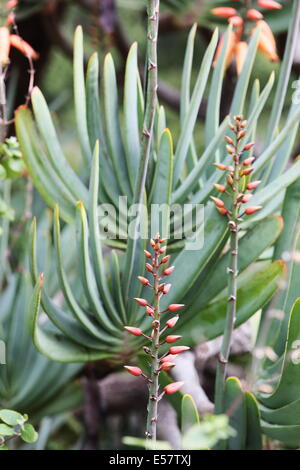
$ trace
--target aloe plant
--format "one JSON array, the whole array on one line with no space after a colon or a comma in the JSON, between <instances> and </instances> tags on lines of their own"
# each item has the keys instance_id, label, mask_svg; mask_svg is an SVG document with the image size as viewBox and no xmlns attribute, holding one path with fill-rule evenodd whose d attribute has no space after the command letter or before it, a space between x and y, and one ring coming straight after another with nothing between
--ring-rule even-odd
<instances>
[{"instance_id":1,"label":"aloe plant","mask_svg":"<svg viewBox=\"0 0 300 470\"><path fill-rule=\"evenodd\" d=\"M101 94L98 88L99 65L96 53L91 57L85 79L83 69L83 48L81 27L76 30L74 46L74 74L75 106L79 141L85 165L82 175L75 173L64 154L43 95L37 88L33 91L32 100L37 130L31 112L23 107L16 112L16 127L23 155L35 185L49 206L54 208L57 203L54 232L58 270L65 301L63 309L55 305L40 283L35 251L36 238L34 226L32 233L32 269L36 284L32 307L32 335L39 350L56 361L88 361L92 359L108 359L120 364L143 344L140 339L125 340L122 327L138 320L143 328L142 311L130 300L141 295L142 287L131 280L143 272L143 251L145 240L100 240L97 213L98 204L110 203L118 209L118 196L127 195L128 205L145 197L149 210L152 203L205 204L204 247L195 253L184 248L185 240L176 240L172 226L168 249L176 252L175 265L179 274L173 274L170 302L191 304L189 315L182 321L181 330L191 346L220 335L224 330L227 303L225 271L228 255L223 250L229 235L226 220L215 211L208 197L217 194L213 184L222 183L222 172L211 172L211 165L214 160L227 165L231 157L225 155L222 142L227 119L220 124L220 102L228 41L226 41L212 76L210 87L208 81L218 37L215 32L202 62L194 88L191 94L191 73L196 27L192 27L188 40L183 77L181 107L181 129L174 150L171 134L167 128L164 108L156 106L154 126L143 124L156 98L150 85L156 73L155 60L151 60L148 87L150 98L143 95L137 67L137 44L132 45L127 61L122 122L118 114L118 94L112 55L105 58ZM260 178L271 161L277 172L272 181L265 181L255 192L251 205L264 205L262 212L251 217L251 229L243 222L240 242L242 255L237 283L238 287L237 326L248 319L272 297L285 270L282 262L259 264L254 272L247 268L274 244L282 229L281 217L270 215L280 209L285 189L298 179L300 172L300 161L286 170L286 163L291 152L300 114L300 105L294 105L272 142L262 143L263 151L253 166L255 178ZM250 77L257 49L258 35L254 34L251 40L246 61L238 81L231 107L232 115L244 112L250 92L247 144L256 138L258 122L274 83L273 73L261 93L258 81L249 91ZM60 217L71 226L76 222L78 255L82 293L76 297L75 286L65 273L65 258L60 246ZM208 105L205 146L202 152L194 144L198 109L208 87ZM40 299L53 327L42 328L38 323ZM106 244L119 249L104 258L103 249ZM148 59L153 53L153 37L150 33ZM141 214L142 225L148 226L148 217ZM275 109L282 115L281 104L276 100ZM292 138L287 149L286 140L289 134ZM85 181L89 171L89 188ZM280 83L284 95L287 88ZM47 289L47 275L43 284ZM144 146L151 139L151 146Z\"/></svg>"},{"instance_id":2,"label":"aloe plant","mask_svg":"<svg viewBox=\"0 0 300 470\"><path fill-rule=\"evenodd\" d=\"M17 275L12 275L6 289L1 293L0 300L1 304L0 323L1 333L0 337L5 346L5 364L0 365L0 403L1 407L17 409L28 413L36 423L41 417L66 411L81 403L82 395L80 384L72 383L71 380L81 368L81 364L70 364L66 366L48 360L38 352L32 343L29 328L28 308L32 291L31 282L29 272Z\"/></svg>"}]
</instances>

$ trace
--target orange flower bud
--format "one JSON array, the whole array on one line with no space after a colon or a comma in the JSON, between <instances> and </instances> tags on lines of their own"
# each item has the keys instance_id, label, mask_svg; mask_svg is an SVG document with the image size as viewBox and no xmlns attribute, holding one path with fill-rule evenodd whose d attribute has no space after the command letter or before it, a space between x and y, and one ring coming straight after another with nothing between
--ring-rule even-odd
<instances>
[{"instance_id":1,"label":"orange flower bud","mask_svg":"<svg viewBox=\"0 0 300 470\"><path fill-rule=\"evenodd\" d=\"M140 376L142 375L142 371L139 367L129 366L124 366L125 369L132 375L136 376Z\"/></svg>"},{"instance_id":2,"label":"orange flower bud","mask_svg":"<svg viewBox=\"0 0 300 470\"><path fill-rule=\"evenodd\" d=\"M214 186L218 192L220 192L224 193L226 191L226 187L224 185L216 184Z\"/></svg>"},{"instance_id":3,"label":"orange flower bud","mask_svg":"<svg viewBox=\"0 0 300 470\"><path fill-rule=\"evenodd\" d=\"M182 338L182 336L176 335L168 335L165 340L166 343L173 343L177 341Z\"/></svg>"},{"instance_id":4,"label":"orange flower bud","mask_svg":"<svg viewBox=\"0 0 300 470\"><path fill-rule=\"evenodd\" d=\"M146 307L148 304L147 300L146 300L142 298L134 298L135 301L141 306L142 306Z\"/></svg>"},{"instance_id":5,"label":"orange flower bud","mask_svg":"<svg viewBox=\"0 0 300 470\"><path fill-rule=\"evenodd\" d=\"M251 20L257 21L263 19L263 14L259 11L255 9L249 9L247 12L247 18Z\"/></svg>"},{"instance_id":6,"label":"orange flower bud","mask_svg":"<svg viewBox=\"0 0 300 470\"><path fill-rule=\"evenodd\" d=\"M279 3L275 1L271 0L258 0L257 5L259 7L263 9L272 10L277 9L281 9L282 7L283 6Z\"/></svg>"},{"instance_id":7,"label":"orange flower bud","mask_svg":"<svg viewBox=\"0 0 300 470\"><path fill-rule=\"evenodd\" d=\"M226 149L229 154L233 155L234 153L234 148L229 145L226 145Z\"/></svg>"},{"instance_id":8,"label":"orange flower bud","mask_svg":"<svg viewBox=\"0 0 300 470\"><path fill-rule=\"evenodd\" d=\"M161 263L163 264L168 262L170 259L170 255L167 255L161 259Z\"/></svg>"},{"instance_id":9,"label":"orange flower bud","mask_svg":"<svg viewBox=\"0 0 300 470\"><path fill-rule=\"evenodd\" d=\"M169 353L173 355L176 355L184 352L190 350L190 348L186 346L174 346L169 349Z\"/></svg>"},{"instance_id":10,"label":"orange flower bud","mask_svg":"<svg viewBox=\"0 0 300 470\"><path fill-rule=\"evenodd\" d=\"M225 59L225 68L227 69L231 62L235 51L235 48L237 40L237 36L235 32L233 31L229 31L228 47L227 48ZM213 66L215 67L222 50L224 43L224 35L222 35L220 40L218 44L214 60Z\"/></svg>"},{"instance_id":11,"label":"orange flower bud","mask_svg":"<svg viewBox=\"0 0 300 470\"><path fill-rule=\"evenodd\" d=\"M172 266L168 268L163 271L163 275L167 276L168 275L172 274L175 268L175 266Z\"/></svg>"},{"instance_id":12,"label":"orange flower bud","mask_svg":"<svg viewBox=\"0 0 300 470\"><path fill-rule=\"evenodd\" d=\"M175 367L176 364L171 362L164 362L163 364L162 362L161 369L164 371L168 371L172 369L174 367Z\"/></svg>"},{"instance_id":13,"label":"orange flower bud","mask_svg":"<svg viewBox=\"0 0 300 470\"><path fill-rule=\"evenodd\" d=\"M253 172L253 168L251 167L249 168L248 168L244 170L243 169L241 173L243 176L247 176L249 175Z\"/></svg>"},{"instance_id":14,"label":"orange flower bud","mask_svg":"<svg viewBox=\"0 0 300 470\"><path fill-rule=\"evenodd\" d=\"M18 0L10 0L5 4L5 8L8 9L12 9L16 7L18 3Z\"/></svg>"},{"instance_id":15,"label":"orange flower bud","mask_svg":"<svg viewBox=\"0 0 300 470\"><path fill-rule=\"evenodd\" d=\"M241 200L242 203L246 203L250 201L249 200L254 196L251 194L247 194L243 196Z\"/></svg>"},{"instance_id":16,"label":"orange flower bud","mask_svg":"<svg viewBox=\"0 0 300 470\"><path fill-rule=\"evenodd\" d=\"M12 46L17 49L25 56L33 60L34 60L38 59L39 55L29 44L17 35L11 34L10 36L10 40L11 46Z\"/></svg>"},{"instance_id":17,"label":"orange flower bud","mask_svg":"<svg viewBox=\"0 0 300 470\"><path fill-rule=\"evenodd\" d=\"M250 143L249 143L245 145L243 150L246 151L250 150L254 145L254 142Z\"/></svg>"},{"instance_id":18,"label":"orange flower bud","mask_svg":"<svg viewBox=\"0 0 300 470\"><path fill-rule=\"evenodd\" d=\"M252 164L254 162L255 158L256 157L249 157L249 158L244 160L243 163L244 166L248 166Z\"/></svg>"},{"instance_id":19,"label":"orange flower bud","mask_svg":"<svg viewBox=\"0 0 300 470\"><path fill-rule=\"evenodd\" d=\"M256 180L258 181L254 181L247 184L247 188L248 190L252 190L257 188L261 182L262 181Z\"/></svg>"},{"instance_id":20,"label":"orange flower bud","mask_svg":"<svg viewBox=\"0 0 300 470\"><path fill-rule=\"evenodd\" d=\"M147 271L152 272L153 272L153 266L151 264L147 263L146 262L146 267Z\"/></svg>"},{"instance_id":21,"label":"orange flower bud","mask_svg":"<svg viewBox=\"0 0 300 470\"><path fill-rule=\"evenodd\" d=\"M125 326L124 329L135 336L141 336L142 334L142 330L139 328Z\"/></svg>"},{"instance_id":22,"label":"orange flower bud","mask_svg":"<svg viewBox=\"0 0 300 470\"><path fill-rule=\"evenodd\" d=\"M163 288L163 294L168 294L168 292L169 292L171 288L171 284L165 284Z\"/></svg>"},{"instance_id":23,"label":"orange flower bud","mask_svg":"<svg viewBox=\"0 0 300 470\"><path fill-rule=\"evenodd\" d=\"M139 281L145 286L149 285L149 280L146 278L142 276L138 276Z\"/></svg>"},{"instance_id":24,"label":"orange flower bud","mask_svg":"<svg viewBox=\"0 0 300 470\"><path fill-rule=\"evenodd\" d=\"M242 26L244 22L242 18L241 17L236 15L237 16L233 16L228 19L229 23L233 25L233 26L237 26L238 27Z\"/></svg>"},{"instance_id":25,"label":"orange flower bud","mask_svg":"<svg viewBox=\"0 0 300 470\"><path fill-rule=\"evenodd\" d=\"M225 136L225 140L228 144L233 145L233 141L232 138L228 137L230 136Z\"/></svg>"},{"instance_id":26,"label":"orange flower bud","mask_svg":"<svg viewBox=\"0 0 300 470\"><path fill-rule=\"evenodd\" d=\"M10 42L10 34L9 29L5 26L1 27L0 28L0 63L2 66L6 66L9 62Z\"/></svg>"},{"instance_id":27,"label":"orange flower bud","mask_svg":"<svg viewBox=\"0 0 300 470\"><path fill-rule=\"evenodd\" d=\"M166 326L169 328L171 328L175 326L179 318L178 314L177 316L173 317L166 322Z\"/></svg>"},{"instance_id":28,"label":"orange flower bud","mask_svg":"<svg viewBox=\"0 0 300 470\"><path fill-rule=\"evenodd\" d=\"M248 46L247 42L243 41L242 41L238 43L236 47L236 61L237 73L239 76L241 72L244 65L248 50Z\"/></svg>"},{"instance_id":29,"label":"orange flower bud","mask_svg":"<svg viewBox=\"0 0 300 470\"><path fill-rule=\"evenodd\" d=\"M233 179L231 175L229 174L227 177L227 183L231 186L233 183Z\"/></svg>"},{"instance_id":30,"label":"orange flower bud","mask_svg":"<svg viewBox=\"0 0 300 470\"><path fill-rule=\"evenodd\" d=\"M173 394L180 390L180 389L184 384L184 382L176 382L169 384L163 388L166 394Z\"/></svg>"},{"instance_id":31,"label":"orange flower bud","mask_svg":"<svg viewBox=\"0 0 300 470\"><path fill-rule=\"evenodd\" d=\"M171 304L170 306L169 304L168 310L171 312L175 312L181 309L186 305L183 304Z\"/></svg>"},{"instance_id":32,"label":"orange flower bud","mask_svg":"<svg viewBox=\"0 0 300 470\"><path fill-rule=\"evenodd\" d=\"M262 206L252 206L245 209L245 214L250 215L251 215L257 212L262 209Z\"/></svg>"},{"instance_id":33,"label":"orange flower bud","mask_svg":"<svg viewBox=\"0 0 300 470\"><path fill-rule=\"evenodd\" d=\"M212 9L211 12L213 15L224 18L229 18L237 14L237 10L235 8L227 7L218 7Z\"/></svg>"},{"instance_id":34,"label":"orange flower bud","mask_svg":"<svg viewBox=\"0 0 300 470\"><path fill-rule=\"evenodd\" d=\"M229 211L227 210L229 209L227 209L223 207L224 208L218 208L219 213L222 215L227 215Z\"/></svg>"},{"instance_id":35,"label":"orange flower bud","mask_svg":"<svg viewBox=\"0 0 300 470\"><path fill-rule=\"evenodd\" d=\"M227 169L226 165L219 163L214 163L214 166L218 169L224 171Z\"/></svg>"},{"instance_id":36,"label":"orange flower bud","mask_svg":"<svg viewBox=\"0 0 300 470\"><path fill-rule=\"evenodd\" d=\"M224 207L224 201L223 201L220 199L212 196L210 197L217 207L222 208L220 207Z\"/></svg>"},{"instance_id":37,"label":"orange flower bud","mask_svg":"<svg viewBox=\"0 0 300 470\"><path fill-rule=\"evenodd\" d=\"M144 249L144 253L147 258L151 259L152 257L151 253L149 251L145 250Z\"/></svg>"},{"instance_id":38,"label":"orange flower bud","mask_svg":"<svg viewBox=\"0 0 300 470\"><path fill-rule=\"evenodd\" d=\"M154 313L154 309L152 307L148 306L146 308L146 313L148 316L152 316Z\"/></svg>"},{"instance_id":39,"label":"orange flower bud","mask_svg":"<svg viewBox=\"0 0 300 470\"><path fill-rule=\"evenodd\" d=\"M172 362L177 356L177 354L173 355L175 354L170 354L161 359L162 364L163 363L168 362Z\"/></svg>"}]
</instances>

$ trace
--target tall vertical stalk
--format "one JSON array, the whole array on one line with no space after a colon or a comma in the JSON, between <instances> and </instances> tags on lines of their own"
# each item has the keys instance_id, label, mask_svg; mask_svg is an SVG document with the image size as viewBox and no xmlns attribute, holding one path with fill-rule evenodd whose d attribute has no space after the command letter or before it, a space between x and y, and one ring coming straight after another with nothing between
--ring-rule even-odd
<instances>
[{"instance_id":1,"label":"tall vertical stalk","mask_svg":"<svg viewBox=\"0 0 300 470\"><path fill-rule=\"evenodd\" d=\"M146 438L154 441L156 440L157 416L159 392L159 359L158 355L159 349L160 323L160 305L159 278L159 258L157 252L155 252L154 261L154 270L153 274L154 280L153 289L155 298L153 320L153 330L151 350L151 373L149 385L149 396L147 410L147 415Z\"/></svg>"},{"instance_id":2,"label":"tall vertical stalk","mask_svg":"<svg viewBox=\"0 0 300 470\"><path fill-rule=\"evenodd\" d=\"M153 132L155 113L157 102L158 77L157 68L157 47L159 23L160 0L148 0L147 15L148 13L147 40L147 74L145 90L146 94L145 110L141 143L141 155L138 175L134 193L133 204L141 204L143 201L147 173L153 136ZM128 240L128 245L126 261L126 272L124 277L127 281L125 292L125 298L128 298L129 286L131 281L137 246L137 237L135 236ZM140 210L135 219L133 233L137 233L141 215Z\"/></svg>"},{"instance_id":3,"label":"tall vertical stalk","mask_svg":"<svg viewBox=\"0 0 300 470\"><path fill-rule=\"evenodd\" d=\"M162 340L163 334L170 328L174 327L179 319L178 315L168 319L163 327L161 327L161 314L165 314L179 311L185 306L182 304L170 304L165 311L160 311L160 298L169 292L172 284L166 284L162 282L165 277L171 275L174 269L174 266L166 268L166 263L170 261L170 256L165 254L166 252L165 240L161 239L158 233L151 242L153 254L145 249L144 253L149 262L146 263L146 268L153 278L153 284L147 278L140 276L138 278L142 285L148 287L153 290L154 296L154 305L150 305L146 299L140 298L135 298L135 301L141 306L146 308L146 314L151 318L152 324L152 330L150 336L144 334L140 328L130 326L126 326L125 329L129 333L135 336L143 336L150 343L150 347L144 346L143 350L149 359L150 375L144 374L141 368L133 366L124 366L128 372L135 376L141 376L146 380L149 391L149 396L147 409L146 438L151 449L155 444L157 435L158 407L159 402L165 393L170 394L176 393L183 385L183 382L177 382L171 383L165 386L163 391L160 391L159 375L161 371L167 372L175 366L174 360L177 354L184 352L190 348L186 346L171 346L170 349L161 354L160 349L165 345L173 344L182 338L178 335L168 335Z\"/></svg>"},{"instance_id":4,"label":"tall vertical stalk","mask_svg":"<svg viewBox=\"0 0 300 470\"><path fill-rule=\"evenodd\" d=\"M229 221L228 224L230 232L230 264L227 268L228 280L228 300L224 332L220 351L219 360L217 365L215 387L215 413L219 414L223 412L223 398L224 386L231 345L232 336L237 310L237 278L238 274L239 236L239 224L243 215L250 215L261 209L261 206L248 207L243 211L241 209L242 205L248 203L252 195L251 192L259 185L259 181L250 182L250 180L253 169L251 165L255 158L250 157L241 162L241 158L244 152L249 151L252 147L254 143L243 144L247 129L247 121L244 121L242 116L234 116L234 125L230 123L229 128L234 134L233 138L226 136L225 139L227 143L227 152L232 155L233 165L228 167L219 163L214 164L219 169L228 172L225 186L217 184L215 187L219 192L227 194L231 203L231 207L226 208L223 200L212 196L212 198L218 209L221 214L228 217Z\"/></svg>"}]
</instances>

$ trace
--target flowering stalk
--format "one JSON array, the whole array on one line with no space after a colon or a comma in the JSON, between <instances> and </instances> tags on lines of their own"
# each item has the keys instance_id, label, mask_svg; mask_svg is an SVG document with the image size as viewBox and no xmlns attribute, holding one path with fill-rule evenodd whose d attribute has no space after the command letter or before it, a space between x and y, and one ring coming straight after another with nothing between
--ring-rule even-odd
<instances>
[{"instance_id":1,"label":"flowering stalk","mask_svg":"<svg viewBox=\"0 0 300 470\"><path fill-rule=\"evenodd\" d=\"M220 414L223 410L223 392L227 366L230 352L232 334L237 310L237 287L239 243L238 239L240 230L239 225L244 215L250 215L260 210L261 206L251 206L243 210L243 205L247 203L251 198L253 190L259 185L260 181L250 181L253 169L251 165L254 161L254 157L249 157L241 161L242 155L253 147L253 142L244 146L243 142L246 132L247 121L244 121L242 116L234 116L234 124L229 123L229 128L234 134L234 138L227 136L225 138L227 145L227 152L232 155L233 165L228 167L221 164L215 164L217 168L227 172L226 185L216 185L216 189L222 193L226 193L231 202L230 207L226 207L223 200L212 196L212 198L220 214L228 217L229 221L230 237L230 250L231 258L230 265L227 269L228 277L228 302L225 327L216 375L215 390L215 413Z\"/></svg>"},{"instance_id":2,"label":"flowering stalk","mask_svg":"<svg viewBox=\"0 0 300 470\"><path fill-rule=\"evenodd\" d=\"M147 440L155 442L158 416L158 403L165 394L172 394L176 392L183 386L184 382L176 382L167 385L161 393L159 389L159 376L161 371L170 371L175 365L174 360L177 355L189 349L187 346L171 346L167 353L160 355L160 347L166 344L172 344L181 339L181 336L175 335L167 335L163 340L162 335L175 326L179 318L177 315L167 320L164 326L161 325L161 314L177 312L183 308L184 304L170 304L165 311L160 311L160 300L162 296L167 294L171 288L171 284L163 283L162 279L170 275L174 270L173 266L166 268L165 266L169 261L170 257L165 254L166 248L164 245L165 241L161 239L158 233L154 240L150 240L153 251L153 255L149 251L145 251L145 255L149 262L146 263L146 268L153 278L153 284L145 277L138 278L143 285L152 289L154 293L154 305L149 305L146 299L140 298L134 299L140 306L144 307L147 315L151 317L152 321L152 331L149 337L138 328L126 326L125 330L135 336L144 336L150 344L150 347L144 346L144 352L151 358L149 376L145 374L139 367L129 366L124 366L127 371L135 376L141 376L146 380L149 390L149 397L147 409L147 417L146 436Z\"/></svg>"},{"instance_id":3,"label":"flowering stalk","mask_svg":"<svg viewBox=\"0 0 300 470\"><path fill-rule=\"evenodd\" d=\"M282 8L281 4L272 0L257 0L255 9L252 0L240 0L237 5L239 9L228 7L216 7L211 10L212 14L221 18L225 18L232 26L232 30L229 31L229 42L227 50L226 66L229 66L233 57L235 57L237 73L239 76L245 62L248 50L248 44L247 39L249 35L253 35L257 27L260 27L260 32L258 44L258 49L269 59L274 62L278 62L279 58L277 52L275 39L272 31L270 27L264 20L263 12L257 9L258 8L265 10L277 10ZM220 54L224 41L224 37L222 37L218 47L215 59L215 64Z\"/></svg>"}]
</instances>

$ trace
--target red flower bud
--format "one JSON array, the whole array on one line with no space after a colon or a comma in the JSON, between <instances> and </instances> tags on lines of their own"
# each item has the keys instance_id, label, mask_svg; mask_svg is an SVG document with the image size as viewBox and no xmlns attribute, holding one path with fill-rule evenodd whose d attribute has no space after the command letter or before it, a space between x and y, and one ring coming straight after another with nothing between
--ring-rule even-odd
<instances>
[{"instance_id":1,"label":"red flower bud","mask_svg":"<svg viewBox=\"0 0 300 470\"><path fill-rule=\"evenodd\" d=\"M139 298L134 298L135 301L141 306L142 306L146 307L148 304L148 303L145 299Z\"/></svg>"},{"instance_id":2,"label":"red flower bud","mask_svg":"<svg viewBox=\"0 0 300 470\"><path fill-rule=\"evenodd\" d=\"M184 384L184 382L175 382L173 383L169 384L163 388L166 394L172 394L177 392Z\"/></svg>"},{"instance_id":3,"label":"red flower bud","mask_svg":"<svg viewBox=\"0 0 300 470\"><path fill-rule=\"evenodd\" d=\"M139 367L129 366L124 366L125 369L132 375L136 376L140 376L142 375L142 371Z\"/></svg>"},{"instance_id":4,"label":"red flower bud","mask_svg":"<svg viewBox=\"0 0 300 470\"><path fill-rule=\"evenodd\" d=\"M163 363L167 362L171 362L178 356L175 354L176 355L170 354L161 359L162 364Z\"/></svg>"},{"instance_id":5,"label":"red flower bud","mask_svg":"<svg viewBox=\"0 0 300 470\"><path fill-rule=\"evenodd\" d=\"M251 167L249 168L248 168L244 170L243 169L241 173L243 176L247 176L249 175L253 172L253 168Z\"/></svg>"},{"instance_id":6,"label":"red flower bud","mask_svg":"<svg viewBox=\"0 0 300 470\"><path fill-rule=\"evenodd\" d=\"M150 263L146 263L146 267L147 271L152 272L153 272L153 267Z\"/></svg>"},{"instance_id":7,"label":"red flower bud","mask_svg":"<svg viewBox=\"0 0 300 470\"><path fill-rule=\"evenodd\" d=\"M222 208L218 208L219 213L222 215L227 215L229 211L224 207Z\"/></svg>"},{"instance_id":8,"label":"red flower bud","mask_svg":"<svg viewBox=\"0 0 300 470\"><path fill-rule=\"evenodd\" d=\"M255 157L249 157L249 158L243 161L243 165L246 166L250 166L253 162L255 159Z\"/></svg>"},{"instance_id":9,"label":"red flower bud","mask_svg":"<svg viewBox=\"0 0 300 470\"><path fill-rule=\"evenodd\" d=\"M228 137L230 136L225 136L225 140L228 144L233 145L233 141L232 138Z\"/></svg>"},{"instance_id":10,"label":"red flower bud","mask_svg":"<svg viewBox=\"0 0 300 470\"><path fill-rule=\"evenodd\" d=\"M166 326L169 328L171 328L175 326L179 318L178 314L177 316L173 317L166 322Z\"/></svg>"},{"instance_id":11,"label":"red flower bud","mask_svg":"<svg viewBox=\"0 0 300 470\"><path fill-rule=\"evenodd\" d=\"M142 330L140 328L125 326L124 329L135 336L141 336L142 334Z\"/></svg>"},{"instance_id":12,"label":"red flower bud","mask_svg":"<svg viewBox=\"0 0 300 470\"><path fill-rule=\"evenodd\" d=\"M262 13L255 9L249 9L247 13L247 18L255 21L263 19L263 17Z\"/></svg>"},{"instance_id":13,"label":"red flower bud","mask_svg":"<svg viewBox=\"0 0 300 470\"><path fill-rule=\"evenodd\" d=\"M161 263L163 264L168 262L170 259L170 255L167 255L161 259Z\"/></svg>"},{"instance_id":14,"label":"red flower bud","mask_svg":"<svg viewBox=\"0 0 300 470\"><path fill-rule=\"evenodd\" d=\"M168 294L171 288L171 284L165 284L163 288L163 294Z\"/></svg>"},{"instance_id":15,"label":"red flower bud","mask_svg":"<svg viewBox=\"0 0 300 470\"><path fill-rule=\"evenodd\" d=\"M234 26L242 26L244 22L242 18L241 17L236 15L237 16L233 16L228 19L229 23L233 25Z\"/></svg>"},{"instance_id":16,"label":"red flower bud","mask_svg":"<svg viewBox=\"0 0 300 470\"><path fill-rule=\"evenodd\" d=\"M246 151L250 150L254 145L254 142L250 143L249 143L245 145L243 150Z\"/></svg>"},{"instance_id":17,"label":"red flower bud","mask_svg":"<svg viewBox=\"0 0 300 470\"><path fill-rule=\"evenodd\" d=\"M163 271L163 275L167 276L168 275L172 274L175 268L175 266L172 266L168 268Z\"/></svg>"},{"instance_id":18,"label":"red flower bud","mask_svg":"<svg viewBox=\"0 0 300 470\"><path fill-rule=\"evenodd\" d=\"M231 155L235 154L234 153L234 148L229 145L227 145L226 148L227 152Z\"/></svg>"},{"instance_id":19,"label":"red flower bud","mask_svg":"<svg viewBox=\"0 0 300 470\"><path fill-rule=\"evenodd\" d=\"M154 313L154 309L152 307L148 306L146 308L146 313L148 316L152 316Z\"/></svg>"},{"instance_id":20,"label":"red flower bud","mask_svg":"<svg viewBox=\"0 0 300 470\"><path fill-rule=\"evenodd\" d=\"M226 191L226 187L224 185L216 184L214 186L217 191L220 192L224 193Z\"/></svg>"},{"instance_id":21,"label":"red flower bud","mask_svg":"<svg viewBox=\"0 0 300 470\"><path fill-rule=\"evenodd\" d=\"M5 4L5 8L8 9L12 9L16 7L18 3L18 0L10 0Z\"/></svg>"},{"instance_id":22,"label":"red flower bud","mask_svg":"<svg viewBox=\"0 0 300 470\"><path fill-rule=\"evenodd\" d=\"M217 207L224 207L224 201L223 201L220 199L212 196L210 197Z\"/></svg>"},{"instance_id":23,"label":"red flower bud","mask_svg":"<svg viewBox=\"0 0 300 470\"><path fill-rule=\"evenodd\" d=\"M181 309L186 305L183 304L171 304L170 306L169 304L168 310L171 312L175 312Z\"/></svg>"},{"instance_id":24,"label":"red flower bud","mask_svg":"<svg viewBox=\"0 0 300 470\"><path fill-rule=\"evenodd\" d=\"M216 7L211 10L211 13L216 16L223 18L228 18L233 16L237 14L237 10L235 8L227 7Z\"/></svg>"},{"instance_id":25,"label":"red flower bud","mask_svg":"<svg viewBox=\"0 0 300 470\"><path fill-rule=\"evenodd\" d=\"M218 169L224 171L227 169L226 165L219 163L214 163L214 166Z\"/></svg>"},{"instance_id":26,"label":"red flower bud","mask_svg":"<svg viewBox=\"0 0 300 470\"><path fill-rule=\"evenodd\" d=\"M179 354L188 350L190 350L190 347L184 346L174 346L170 348L169 353L173 355L174 354Z\"/></svg>"},{"instance_id":27,"label":"red flower bud","mask_svg":"<svg viewBox=\"0 0 300 470\"><path fill-rule=\"evenodd\" d=\"M249 201L252 197L254 195L250 194L247 194L243 196L241 200L242 203L246 203L249 202Z\"/></svg>"},{"instance_id":28,"label":"red flower bud","mask_svg":"<svg viewBox=\"0 0 300 470\"><path fill-rule=\"evenodd\" d=\"M252 206L245 209L245 214L250 215L251 215L262 209L262 206Z\"/></svg>"},{"instance_id":29,"label":"red flower bud","mask_svg":"<svg viewBox=\"0 0 300 470\"><path fill-rule=\"evenodd\" d=\"M149 280L147 278L140 276L138 276L139 281L145 286L149 285Z\"/></svg>"},{"instance_id":30,"label":"red flower bud","mask_svg":"<svg viewBox=\"0 0 300 470\"><path fill-rule=\"evenodd\" d=\"M231 175L228 175L227 178L227 183L231 186L233 183L233 179Z\"/></svg>"},{"instance_id":31,"label":"red flower bud","mask_svg":"<svg viewBox=\"0 0 300 470\"><path fill-rule=\"evenodd\" d=\"M169 335L165 338L165 342L170 344L175 342L182 338L182 336L176 335Z\"/></svg>"},{"instance_id":32,"label":"red flower bud","mask_svg":"<svg viewBox=\"0 0 300 470\"><path fill-rule=\"evenodd\" d=\"M256 180L258 181L254 181L247 184L247 188L248 190L252 190L257 188L261 182L262 181Z\"/></svg>"},{"instance_id":33,"label":"red flower bud","mask_svg":"<svg viewBox=\"0 0 300 470\"><path fill-rule=\"evenodd\" d=\"M167 247L165 246L163 247L161 247L159 251L160 251L160 254L162 254L166 252Z\"/></svg>"},{"instance_id":34,"label":"red flower bud","mask_svg":"<svg viewBox=\"0 0 300 470\"><path fill-rule=\"evenodd\" d=\"M258 0L257 5L258 7L269 10L280 9L282 8L282 5L275 1L271 0Z\"/></svg>"},{"instance_id":35,"label":"red flower bud","mask_svg":"<svg viewBox=\"0 0 300 470\"><path fill-rule=\"evenodd\" d=\"M164 371L168 371L172 369L174 367L175 367L176 364L171 362L164 362L163 364L162 362L161 369Z\"/></svg>"},{"instance_id":36,"label":"red flower bud","mask_svg":"<svg viewBox=\"0 0 300 470\"><path fill-rule=\"evenodd\" d=\"M149 251L145 250L144 249L144 253L146 257L151 259L152 257L151 253Z\"/></svg>"}]
</instances>

